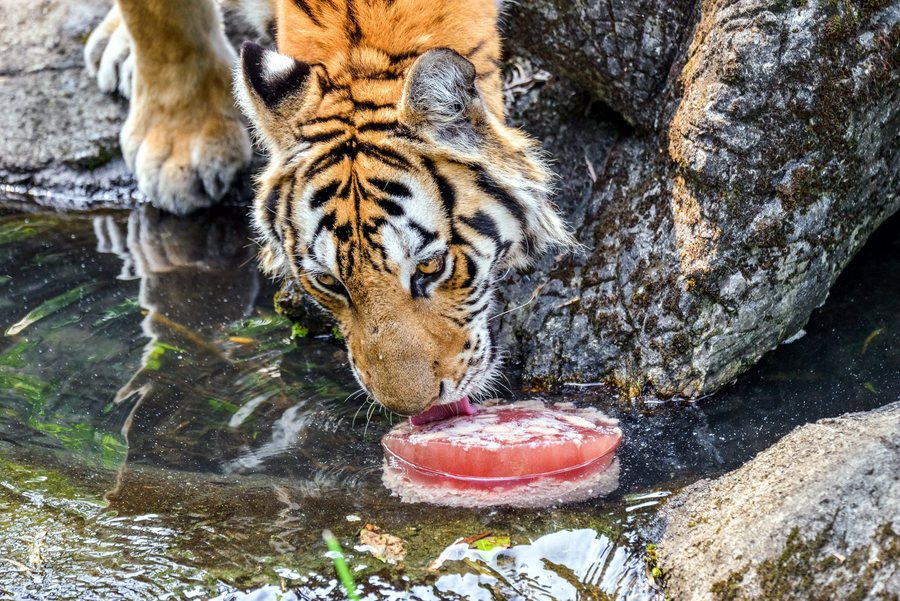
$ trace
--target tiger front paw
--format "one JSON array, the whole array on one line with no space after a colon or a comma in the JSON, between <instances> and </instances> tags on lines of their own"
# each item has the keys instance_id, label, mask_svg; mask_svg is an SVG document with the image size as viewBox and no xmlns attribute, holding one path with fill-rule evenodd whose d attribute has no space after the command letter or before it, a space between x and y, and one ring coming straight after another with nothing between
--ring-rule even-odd
<instances>
[{"instance_id":1,"label":"tiger front paw","mask_svg":"<svg viewBox=\"0 0 900 601\"><path fill-rule=\"evenodd\" d=\"M199 61L176 64L137 65L129 115L120 136L122 152L128 165L135 173L140 191L158 208L177 214L184 214L216 204L230 188L237 174L248 165L251 157L250 139L232 99L230 56L216 61L205 57Z\"/></svg>"},{"instance_id":2,"label":"tiger front paw","mask_svg":"<svg viewBox=\"0 0 900 601\"><path fill-rule=\"evenodd\" d=\"M135 63L133 54L131 37L122 19L117 5L114 5L104 19L90 34L84 48L84 57L86 69L91 76L96 78L99 89L108 94L118 94L126 98L130 98Z\"/></svg>"}]
</instances>

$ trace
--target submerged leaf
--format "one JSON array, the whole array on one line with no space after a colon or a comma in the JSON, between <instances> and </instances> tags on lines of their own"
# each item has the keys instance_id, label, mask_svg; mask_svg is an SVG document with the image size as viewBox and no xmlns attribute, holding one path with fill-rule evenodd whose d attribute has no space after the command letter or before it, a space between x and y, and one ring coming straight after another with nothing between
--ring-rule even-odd
<instances>
[{"instance_id":1,"label":"submerged leaf","mask_svg":"<svg viewBox=\"0 0 900 601\"><path fill-rule=\"evenodd\" d=\"M31 222L22 222L0 225L0 245L16 242L30 237L37 233L40 227L49 223L46 221L35 221Z\"/></svg>"},{"instance_id":2,"label":"submerged leaf","mask_svg":"<svg viewBox=\"0 0 900 601\"><path fill-rule=\"evenodd\" d=\"M510 537L507 535L502 535L500 536L490 536L482 538L474 542L473 546L480 551L491 551L495 549L504 549L509 548L511 544Z\"/></svg>"},{"instance_id":3,"label":"submerged leaf","mask_svg":"<svg viewBox=\"0 0 900 601\"><path fill-rule=\"evenodd\" d=\"M878 328L869 334L865 340L862 347L861 354L865 353L870 345L878 336L882 334L884 328Z\"/></svg>"},{"instance_id":4,"label":"submerged leaf","mask_svg":"<svg viewBox=\"0 0 900 601\"><path fill-rule=\"evenodd\" d=\"M357 550L365 550L379 560L391 563L403 560L407 553L406 543L397 536L382 532L380 528L371 524L367 524L364 528L360 530L359 537L361 548Z\"/></svg>"},{"instance_id":5,"label":"submerged leaf","mask_svg":"<svg viewBox=\"0 0 900 601\"><path fill-rule=\"evenodd\" d=\"M96 327L123 316L129 314L138 309L139 305L139 302L137 298L128 298L106 310L103 315L94 322L93 326Z\"/></svg>"},{"instance_id":6,"label":"submerged leaf","mask_svg":"<svg viewBox=\"0 0 900 601\"><path fill-rule=\"evenodd\" d=\"M15 336L34 323L80 300L95 289L97 285L83 285L51 299L43 303L7 329L5 334L8 336Z\"/></svg>"}]
</instances>

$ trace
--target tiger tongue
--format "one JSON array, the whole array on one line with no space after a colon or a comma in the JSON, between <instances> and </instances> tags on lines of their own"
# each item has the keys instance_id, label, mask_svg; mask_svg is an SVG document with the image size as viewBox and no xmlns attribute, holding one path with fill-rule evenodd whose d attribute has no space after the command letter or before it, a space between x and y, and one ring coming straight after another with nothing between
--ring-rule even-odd
<instances>
[{"instance_id":1,"label":"tiger tongue","mask_svg":"<svg viewBox=\"0 0 900 601\"><path fill-rule=\"evenodd\" d=\"M455 402L431 406L423 412L409 418L413 426L420 426L432 422L439 421L462 415L468 416L475 415L477 411L470 403L467 396Z\"/></svg>"}]
</instances>

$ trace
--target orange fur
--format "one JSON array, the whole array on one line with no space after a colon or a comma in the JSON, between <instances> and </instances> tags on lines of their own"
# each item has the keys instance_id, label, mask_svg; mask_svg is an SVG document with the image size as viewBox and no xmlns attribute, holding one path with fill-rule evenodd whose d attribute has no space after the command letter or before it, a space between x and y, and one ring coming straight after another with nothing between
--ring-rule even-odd
<instances>
[{"instance_id":1,"label":"orange fur","mask_svg":"<svg viewBox=\"0 0 900 601\"><path fill-rule=\"evenodd\" d=\"M245 56L241 101L270 152L270 165L260 177L254 218L263 243L262 263L271 274L299 280L310 295L336 318L346 339L358 381L383 405L401 414L415 414L434 404L486 391L500 360L488 323L496 275L508 266L524 264L532 254L549 245L572 241L546 197L549 174L537 155L535 142L505 125L500 79L496 5L488 0L278 0L277 44L281 57L257 49ZM436 252L445 259L446 269L429 289L415 267L432 260Z\"/></svg>"}]
</instances>

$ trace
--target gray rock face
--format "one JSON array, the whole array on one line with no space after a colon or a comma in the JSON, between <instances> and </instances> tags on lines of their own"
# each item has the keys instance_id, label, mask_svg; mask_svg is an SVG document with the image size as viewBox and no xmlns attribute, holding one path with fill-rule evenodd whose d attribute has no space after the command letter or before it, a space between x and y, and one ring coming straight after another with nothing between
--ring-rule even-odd
<instances>
[{"instance_id":1,"label":"gray rock face","mask_svg":"<svg viewBox=\"0 0 900 601\"><path fill-rule=\"evenodd\" d=\"M58 206L80 208L108 203L127 204L133 200L132 178L120 157L118 135L127 113L127 104L102 93L85 71L81 57L82 41L109 9L109 3L102 0L86 0L75 3L44 1L35 3L8 1L0 2L0 94L4 108L0 113L0 129L6 133L0 140L0 187L6 194L25 194L38 201Z\"/></svg>"},{"instance_id":2,"label":"gray rock face","mask_svg":"<svg viewBox=\"0 0 900 601\"><path fill-rule=\"evenodd\" d=\"M868 413L851 414L800 427L744 466L716 480L697 482L672 499L660 514L665 530L658 549L659 562L666 576L668 594L678 601L760 599L798 600L865 599L896 599L900 593L900 401Z\"/></svg>"},{"instance_id":3,"label":"gray rock face","mask_svg":"<svg viewBox=\"0 0 900 601\"><path fill-rule=\"evenodd\" d=\"M702 3L688 44L677 54L668 82L656 100L664 104L657 131L640 133L621 128L613 145L583 113L559 115L553 99L549 115L542 107L543 98L512 114L535 133L558 131L544 138L561 174L562 192L557 198L588 251L571 259L547 263L504 289L509 309L539 293L527 308L504 316L504 334L527 381L545 385L563 381L610 380L631 396L642 393L694 396L716 390L799 329L821 302L840 271L878 224L900 206L900 50L900 5L896 3L799 2L771 5L754 0ZM592 168L597 182L587 179Z\"/></svg>"},{"instance_id":4,"label":"gray rock face","mask_svg":"<svg viewBox=\"0 0 900 601\"><path fill-rule=\"evenodd\" d=\"M518 54L535 57L552 69L556 74L565 76L604 100L633 124L652 127L661 106L658 98L683 38L688 34L694 2L687 0L523 0L508 5L505 27L508 47Z\"/></svg>"},{"instance_id":5,"label":"gray rock face","mask_svg":"<svg viewBox=\"0 0 900 601\"><path fill-rule=\"evenodd\" d=\"M549 257L527 273L512 275L501 284L503 309L516 309L496 321L511 364L533 388L569 381L609 381L628 395L697 396L722 386L803 325L849 259L881 221L898 208L900 179L900 4L897 0L659 1L524 0L511 8L506 23L511 50L553 72L550 83L520 78L509 86L510 117L543 140L559 174L557 200L586 249L574 257ZM5 101L0 123L7 135L0 139L0 191L63 207L130 206L138 199L131 177L119 156L118 131L128 109L123 101L102 94L82 68L82 41L109 6L102 0L23 2L0 0L0 97ZM250 177L231 198L247 201Z\"/></svg>"}]
</instances>

